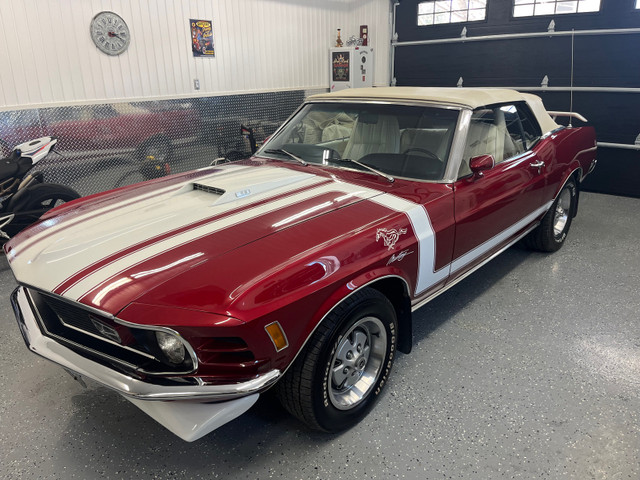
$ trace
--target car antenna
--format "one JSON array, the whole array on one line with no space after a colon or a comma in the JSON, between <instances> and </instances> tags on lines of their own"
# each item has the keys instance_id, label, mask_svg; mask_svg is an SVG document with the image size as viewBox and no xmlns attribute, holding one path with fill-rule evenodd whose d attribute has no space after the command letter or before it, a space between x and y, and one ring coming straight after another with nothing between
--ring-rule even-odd
<instances>
[{"instance_id":1,"label":"car antenna","mask_svg":"<svg viewBox=\"0 0 640 480\"><path fill-rule=\"evenodd\" d=\"M575 29L572 29L571 42L571 67L570 90L570 111L571 115L569 117L569 128L572 128L573 108L573 95L574 73L574 45Z\"/></svg>"}]
</instances>

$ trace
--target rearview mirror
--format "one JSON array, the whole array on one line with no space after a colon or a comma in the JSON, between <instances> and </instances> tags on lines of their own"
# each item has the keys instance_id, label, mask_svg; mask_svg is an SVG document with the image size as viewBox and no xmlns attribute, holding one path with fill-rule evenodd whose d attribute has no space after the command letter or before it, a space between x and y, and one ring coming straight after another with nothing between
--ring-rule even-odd
<instances>
[{"instance_id":1,"label":"rearview mirror","mask_svg":"<svg viewBox=\"0 0 640 480\"><path fill-rule=\"evenodd\" d=\"M494 156L486 154L473 157L470 161L469 166L474 175L478 176L482 176L483 171L492 169L495 164Z\"/></svg>"}]
</instances>

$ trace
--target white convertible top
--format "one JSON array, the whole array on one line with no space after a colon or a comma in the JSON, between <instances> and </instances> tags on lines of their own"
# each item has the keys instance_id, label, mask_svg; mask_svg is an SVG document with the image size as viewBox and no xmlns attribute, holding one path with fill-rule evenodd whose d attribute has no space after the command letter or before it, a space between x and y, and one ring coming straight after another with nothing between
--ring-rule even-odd
<instances>
[{"instance_id":1,"label":"white convertible top","mask_svg":"<svg viewBox=\"0 0 640 480\"><path fill-rule=\"evenodd\" d=\"M544 134L559 127L547 113L541 99L537 96L508 89L490 88L425 87L374 87L370 88L347 89L336 92L309 96L308 101L323 100L349 100L400 101L424 101L466 107L471 109L494 104L521 101L526 101L535 115Z\"/></svg>"}]
</instances>

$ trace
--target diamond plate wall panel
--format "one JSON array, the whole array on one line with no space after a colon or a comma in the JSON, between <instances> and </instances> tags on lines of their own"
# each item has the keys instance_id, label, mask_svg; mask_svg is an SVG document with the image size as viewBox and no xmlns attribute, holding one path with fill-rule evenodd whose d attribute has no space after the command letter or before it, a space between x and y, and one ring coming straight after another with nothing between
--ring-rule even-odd
<instances>
[{"instance_id":1,"label":"diamond plate wall panel","mask_svg":"<svg viewBox=\"0 0 640 480\"><path fill-rule=\"evenodd\" d=\"M310 94L326 92L326 89L313 89L152 101L59 107L0 112L0 146L6 155L9 148L25 141L44 136L53 136L59 138L55 150L37 164L36 168L44 173L45 181L68 185L84 196L141 181L163 171L139 169L147 158L155 159L154 163L169 163L172 174L208 165L217 157L241 158L250 156L249 144L240 134L240 124L254 129L256 141L263 142Z\"/></svg>"}]
</instances>

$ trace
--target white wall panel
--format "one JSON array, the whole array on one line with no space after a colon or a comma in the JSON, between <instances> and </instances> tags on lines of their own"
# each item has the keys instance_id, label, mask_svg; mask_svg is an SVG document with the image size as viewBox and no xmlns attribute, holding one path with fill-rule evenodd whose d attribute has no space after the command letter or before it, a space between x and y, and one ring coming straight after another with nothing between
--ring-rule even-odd
<instances>
[{"instance_id":1,"label":"white wall panel","mask_svg":"<svg viewBox=\"0 0 640 480\"><path fill-rule=\"evenodd\" d=\"M389 66L389 0L61 0L0 0L0 110L32 106L235 93L283 89L307 89L327 87L329 74L328 49L334 45L337 28L341 28L343 41L353 34L358 35L361 23L369 26L371 43L376 53L375 85L388 84ZM94 15L103 10L115 11L125 19L131 31L131 46L123 55L112 57L100 53L89 37L89 25ZM189 18L213 20L215 58L192 57ZM194 90L193 79L200 79L200 91Z\"/></svg>"}]
</instances>

